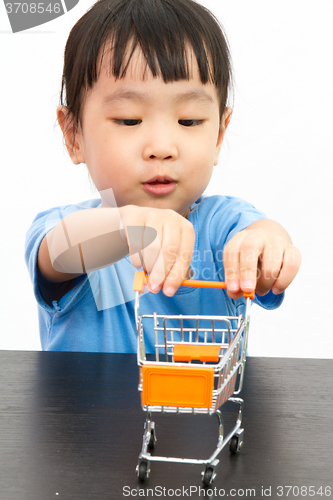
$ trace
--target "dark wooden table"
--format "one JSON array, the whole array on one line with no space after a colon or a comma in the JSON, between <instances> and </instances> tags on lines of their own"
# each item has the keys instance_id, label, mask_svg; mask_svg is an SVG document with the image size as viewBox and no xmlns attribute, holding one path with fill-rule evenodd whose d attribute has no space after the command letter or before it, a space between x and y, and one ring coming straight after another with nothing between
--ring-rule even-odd
<instances>
[{"instance_id":1,"label":"dark wooden table","mask_svg":"<svg viewBox=\"0 0 333 500\"><path fill-rule=\"evenodd\" d=\"M137 389L138 375L136 356L111 354L1 351L0 356L0 500L98 500L140 497L155 498L256 498L325 498L333 496L333 360L248 358L242 395L245 401L243 424L245 430L243 450L236 455L230 455L226 448L222 451L215 481L209 491L201 489L201 466L178 464L152 463L150 479L144 484L139 483L134 472L141 447L145 415L141 408ZM167 456L206 458L214 451L218 435L217 416L159 415L155 417L157 436L156 453ZM228 403L222 408L226 429L234 424L236 415L233 406Z\"/></svg>"}]
</instances>

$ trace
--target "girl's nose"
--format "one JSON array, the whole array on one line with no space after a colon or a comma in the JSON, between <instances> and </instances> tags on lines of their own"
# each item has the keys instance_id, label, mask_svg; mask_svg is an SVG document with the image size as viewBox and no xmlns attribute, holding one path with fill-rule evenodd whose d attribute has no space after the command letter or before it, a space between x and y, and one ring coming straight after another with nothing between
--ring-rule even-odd
<instances>
[{"instance_id":1,"label":"girl's nose","mask_svg":"<svg viewBox=\"0 0 333 500\"><path fill-rule=\"evenodd\" d=\"M157 129L151 131L147 134L143 151L143 157L147 162L149 159L166 160L174 160L178 158L178 148L172 135L166 130L155 130Z\"/></svg>"}]
</instances>

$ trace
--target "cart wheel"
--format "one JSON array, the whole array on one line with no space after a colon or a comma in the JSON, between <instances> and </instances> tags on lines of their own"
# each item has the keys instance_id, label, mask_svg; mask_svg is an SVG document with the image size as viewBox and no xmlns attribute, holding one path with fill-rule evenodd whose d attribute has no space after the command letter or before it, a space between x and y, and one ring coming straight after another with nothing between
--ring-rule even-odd
<instances>
[{"instance_id":1,"label":"cart wheel","mask_svg":"<svg viewBox=\"0 0 333 500\"><path fill-rule=\"evenodd\" d=\"M204 486L208 486L214 481L216 474L214 473L214 469L211 467L206 467L205 471L201 474L203 475L202 481L204 485Z\"/></svg>"},{"instance_id":2,"label":"cart wheel","mask_svg":"<svg viewBox=\"0 0 333 500\"><path fill-rule=\"evenodd\" d=\"M152 428L151 430L151 434L150 439L148 444L148 448L150 449L154 449L155 447L156 441L157 441L155 432L155 428Z\"/></svg>"},{"instance_id":3,"label":"cart wheel","mask_svg":"<svg viewBox=\"0 0 333 500\"><path fill-rule=\"evenodd\" d=\"M145 481L146 477L147 479L147 475L148 463L145 461L141 461L138 463L137 470L137 475L140 481Z\"/></svg>"},{"instance_id":4,"label":"cart wheel","mask_svg":"<svg viewBox=\"0 0 333 500\"><path fill-rule=\"evenodd\" d=\"M239 441L237 436L233 436L230 441L229 444L229 449L231 454L236 454L238 450L238 441Z\"/></svg>"}]
</instances>

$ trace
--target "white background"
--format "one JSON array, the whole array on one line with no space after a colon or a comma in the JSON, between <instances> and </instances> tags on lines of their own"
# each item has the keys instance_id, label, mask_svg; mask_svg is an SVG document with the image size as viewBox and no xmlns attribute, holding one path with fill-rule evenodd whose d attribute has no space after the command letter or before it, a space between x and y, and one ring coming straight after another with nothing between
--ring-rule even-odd
<instances>
[{"instance_id":1,"label":"white background","mask_svg":"<svg viewBox=\"0 0 333 500\"><path fill-rule=\"evenodd\" d=\"M212 10L224 26L230 43L235 76L234 111L220 159L207 194L229 194L247 199L273 219L282 223L291 234L294 244L301 249L303 257L300 273L289 289L282 307L272 313L253 307L249 354L255 356L269 356L333 358L333 330L331 324L332 296L332 228L333 88L332 33L333 5L332 0L202 0L203 4ZM97 197L89 182L85 165L73 166L65 152L59 128L55 122L61 80L63 51L70 29L93 3L87 0L80 0L79 4L67 14L45 25L12 35L3 2L0 2L1 106L1 175L0 192L1 214L0 262L1 274L0 303L0 349L40 350L38 330L37 309L24 259L24 241L26 232L37 213L51 207Z\"/></svg>"}]
</instances>

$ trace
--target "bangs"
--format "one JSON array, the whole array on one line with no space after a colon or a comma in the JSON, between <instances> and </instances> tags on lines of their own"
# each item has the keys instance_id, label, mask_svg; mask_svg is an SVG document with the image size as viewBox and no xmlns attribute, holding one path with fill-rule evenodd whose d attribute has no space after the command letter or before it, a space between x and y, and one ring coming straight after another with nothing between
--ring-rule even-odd
<instances>
[{"instance_id":1,"label":"bangs","mask_svg":"<svg viewBox=\"0 0 333 500\"><path fill-rule=\"evenodd\" d=\"M162 78L165 83L191 78L190 70L192 65L188 59L191 51L195 55L202 83L215 83L214 75L211 70L214 64L209 64L209 57L206 51L203 39L198 33L199 26L193 26L195 19L191 19L192 23L187 28L167 2L142 1L137 0L130 3L127 8L117 17L110 35L103 43L103 56L108 48L110 48L110 58L109 67L114 77L121 78L125 76L134 52L137 48L141 50L147 66L154 77L158 76Z\"/></svg>"},{"instance_id":2,"label":"bangs","mask_svg":"<svg viewBox=\"0 0 333 500\"><path fill-rule=\"evenodd\" d=\"M61 97L61 104L65 103L75 117L79 122L85 94L96 83L103 61L111 75L118 79L125 76L135 50L140 49L147 67L154 77L160 76L166 83L190 78L194 59L197 63L200 78L203 84L210 83L215 85L219 99L221 117L225 107L231 78L231 67L229 49L221 27L215 17L204 7L191 0L100 0L80 19L71 32L65 49L65 61ZM62 99L66 90L66 100ZM107 54L111 59L106 60Z\"/></svg>"}]
</instances>

